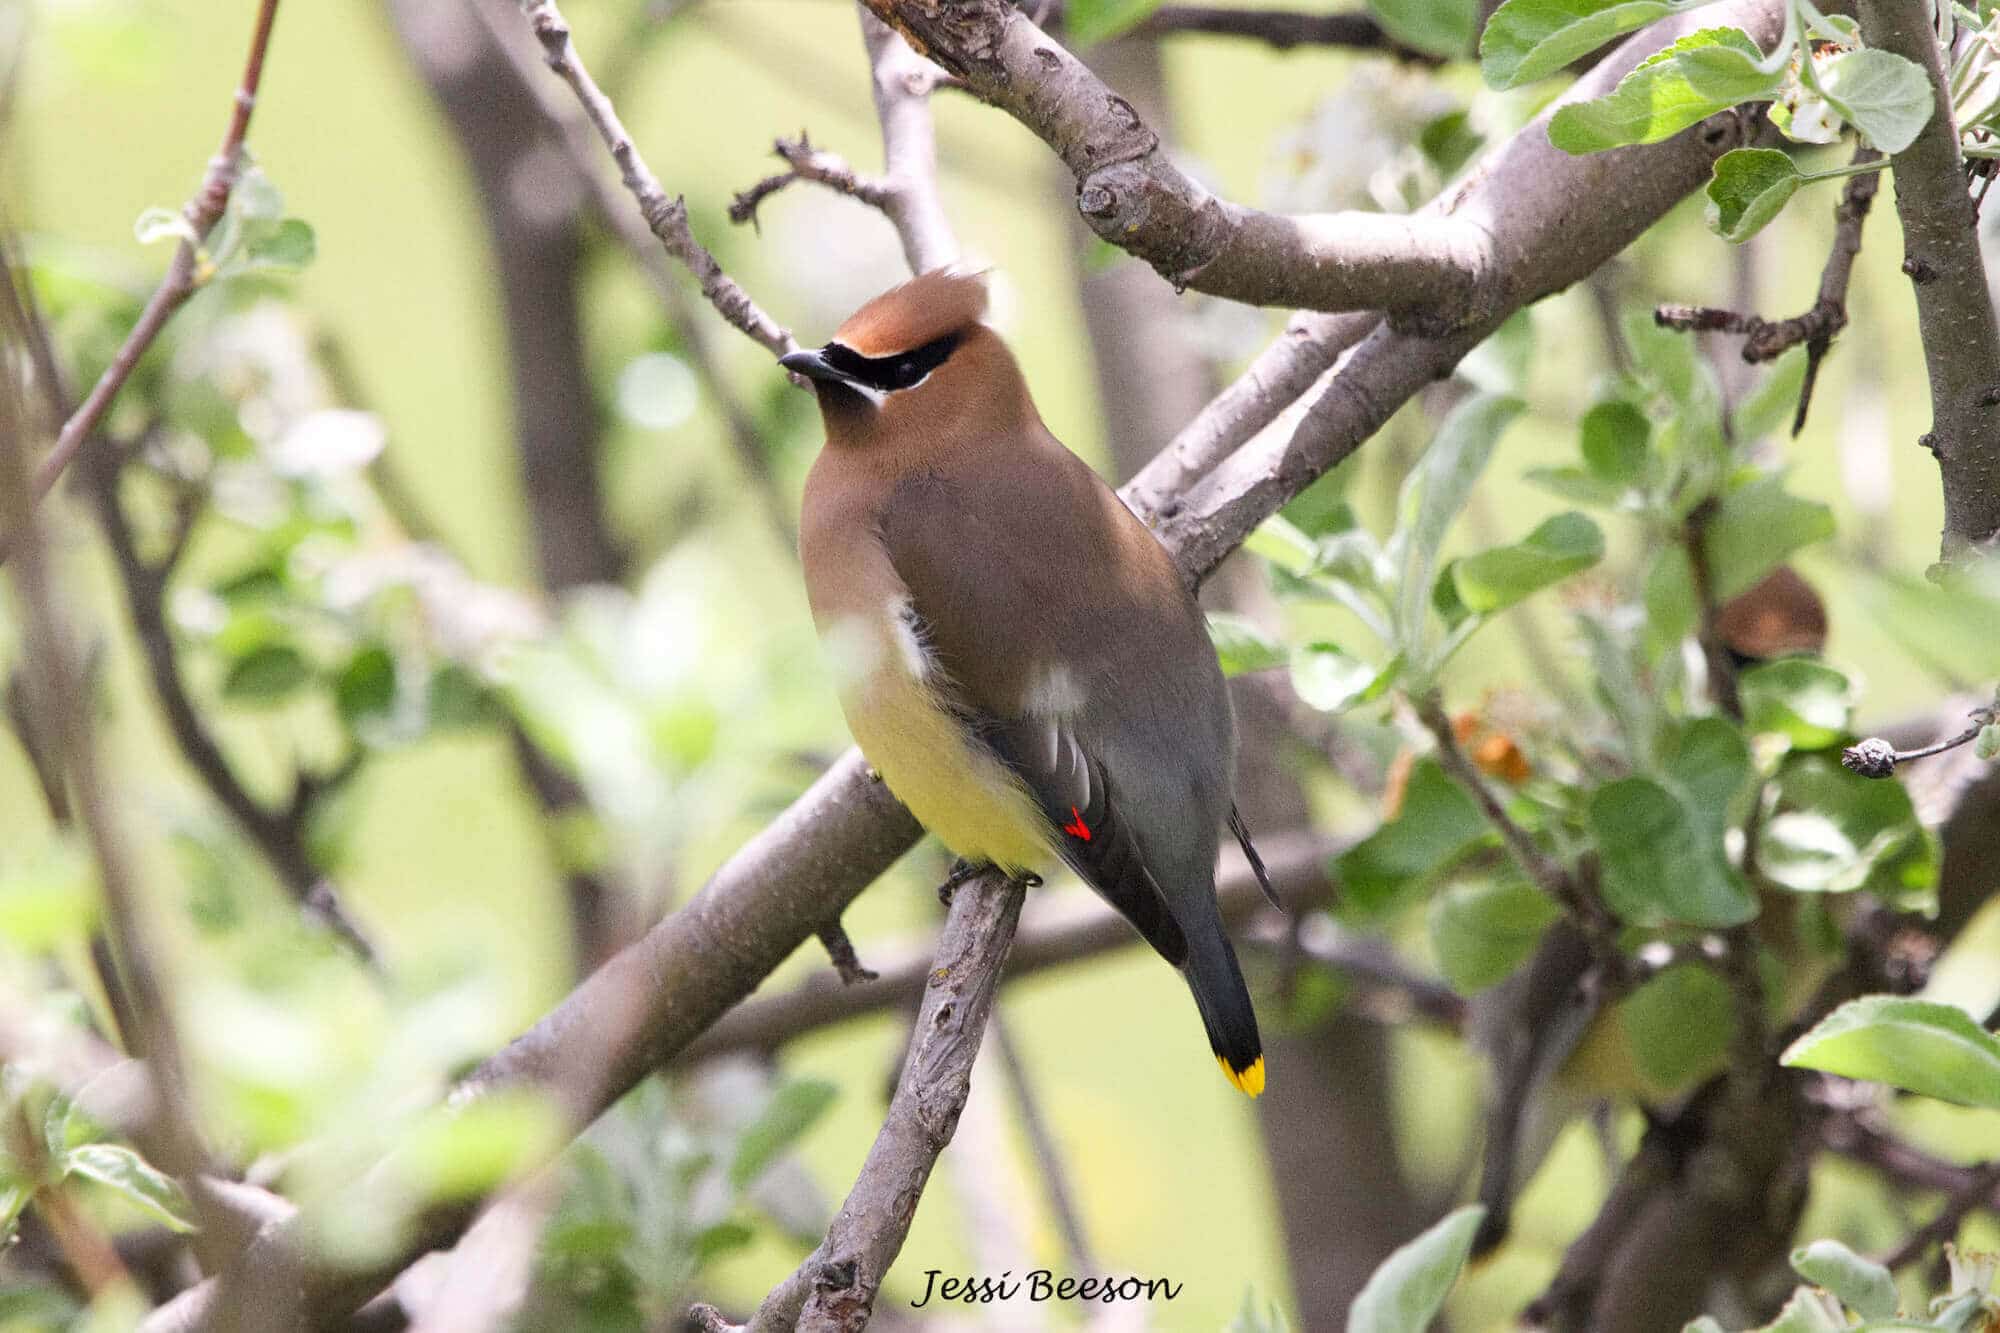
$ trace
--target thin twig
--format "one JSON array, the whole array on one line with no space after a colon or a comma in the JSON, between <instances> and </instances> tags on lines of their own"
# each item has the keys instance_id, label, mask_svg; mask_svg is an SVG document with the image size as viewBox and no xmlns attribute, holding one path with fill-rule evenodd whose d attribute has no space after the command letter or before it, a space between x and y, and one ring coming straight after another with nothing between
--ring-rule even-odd
<instances>
[{"instance_id":1,"label":"thin twig","mask_svg":"<svg viewBox=\"0 0 2000 1333\"><path fill-rule=\"evenodd\" d=\"M119 481L127 456L106 452L85 464L97 510L150 679L171 734L187 764L271 866L287 891L366 963L379 967L379 956L370 939L342 905L338 892L312 861L306 832L320 797L336 790L352 775L351 764L317 776L300 774L289 801L273 808L250 793L201 716L189 691L165 609L167 589L179 556L173 547L158 561L147 561L138 551L137 540L121 499Z\"/></svg>"},{"instance_id":2,"label":"thin twig","mask_svg":"<svg viewBox=\"0 0 2000 1333\"><path fill-rule=\"evenodd\" d=\"M1935 742L1906 750L1899 750L1889 741L1880 737L1867 738L1843 750L1841 758L1842 766L1862 777L1878 779L1892 777L1897 765L1941 754L1972 742L1989 726L2000 724L2000 704L1973 710L1971 725L1958 733Z\"/></svg>"},{"instance_id":3,"label":"thin twig","mask_svg":"<svg viewBox=\"0 0 2000 1333\"><path fill-rule=\"evenodd\" d=\"M1434 738L1438 762L1446 773L1471 797L1527 876L1593 934L1610 923L1604 908L1585 892L1580 879L1572 870L1542 848L1512 815L1461 749L1455 731L1437 693L1428 693L1412 701L1419 719Z\"/></svg>"},{"instance_id":4,"label":"thin twig","mask_svg":"<svg viewBox=\"0 0 2000 1333\"><path fill-rule=\"evenodd\" d=\"M1996 1206L1996 1190L2000 1190L2000 1162L1989 1162L1970 1169L1972 1178L1949 1197L1933 1219L1913 1232L1892 1251L1878 1261L1893 1271L1921 1260L1933 1245L1952 1239L1967 1216L1975 1211Z\"/></svg>"},{"instance_id":5,"label":"thin twig","mask_svg":"<svg viewBox=\"0 0 2000 1333\"><path fill-rule=\"evenodd\" d=\"M492 8L514 0L466 0L553 129L558 147L599 218L648 279L677 335L681 351L721 412L738 465L751 481L766 520L787 550L797 545L791 502L774 474L760 427L723 371L709 323L696 317L668 262L673 247L663 247L603 171L591 143L592 125L582 106L563 101L534 66L531 45L526 56L512 34L501 29Z\"/></svg>"},{"instance_id":6,"label":"thin twig","mask_svg":"<svg viewBox=\"0 0 2000 1333\"><path fill-rule=\"evenodd\" d=\"M46 496L104 416L141 359L171 317L207 281L206 258L200 247L222 216L239 177L243 145L258 93L279 0L261 0L244 69L236 90L227 129L198 189L181 210L192 236L180 242L165 274L134 326L82 404L65 421L55 443L35 471L32 496L37 503Z\"/></svg>"},{"instance_id":7,"label":"thin twig","mask_svg":"<svg viewBox=\"0 0 2000 1333\"><path fill-rule=\"evenodd\" d=\"M648 227L670 254L694 275L704 296L728 322L777 356L798 348L790 333L757 306L692 234L684 198L669 199L632 140L615 108L597 85L575 50L568 24L552 0L518 0L544 53L547 64L569 85L621 171L622 182L637 202Z\"/></svg>"},{"instance_id":8,"label":"thin twig","mask_svg":"<svg viewBox=\"0 0 2000 1333\"><path fill-rule=\"evenodd\" d=\"M1854 263L1861 249L1862 230L1880 183L1880 172L1868 171L1850 178L1835 209L1835 234L1814 304L1800 315L1776 321L1727 309L1664 304L1655 309L1656 324L1685 331L1721 332L1745 335L1741 358L1752 364L1772 360L1800 343L1807 348L1807 365L1792 426L1794 437L1803 429L1820 366L1834 338L1848 323L1846 300ZM1879 152L1864 144L1857 147L1852 162L1862 166L1879 158Z\"/></svg>"},{"instance_id":9,"label":"thin twig","mask_svg":"<svg viewBox=\"0 0 2000 1333\"><path fill-rule=\"evenodd\" d=\"M859 984L877 980L880 974L862 965L852 940L841 922L836 921L820 929L818 936L844 986Z\"/></svg>"}]
</instances>

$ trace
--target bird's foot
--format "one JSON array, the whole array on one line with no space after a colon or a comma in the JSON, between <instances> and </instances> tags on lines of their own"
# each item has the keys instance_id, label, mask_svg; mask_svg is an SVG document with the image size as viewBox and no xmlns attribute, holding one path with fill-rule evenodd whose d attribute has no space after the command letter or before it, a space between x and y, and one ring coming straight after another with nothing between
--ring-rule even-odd
<instances>
[{"instance_id":1,"label":"bird's foot","mask_svg":"<svg viewBox=\"0 0 2000 1333\"><path fill-rule=\"evenodd\" d=\"M986 864L976 864L964 858L957 858L937 890L938 899L944 906L949 907L958 888L988 868Z\"/></svg>"}]
</instances>

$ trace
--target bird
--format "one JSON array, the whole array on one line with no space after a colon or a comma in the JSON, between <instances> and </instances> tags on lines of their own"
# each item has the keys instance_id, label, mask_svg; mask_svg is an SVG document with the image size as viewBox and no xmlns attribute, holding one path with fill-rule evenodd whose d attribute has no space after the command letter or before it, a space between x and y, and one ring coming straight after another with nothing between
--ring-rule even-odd
<instances>
[{"instance_id":1,"label":"bird","mask_svg":"<svg viewBox=\"0 0 2000 1333\"><path fill-rule=\"evenodd\" d=\"M1217 656L1191 591L1168 552L1112 489L1044 426L1015 357L985 318L986 275L954 268L927 271L863 304L822 347L788 353L778 363L814 388L827 436L805 482L799 531L803 576L814 623L833 663L844 717L865 758L894 794L965 866L993 866L1026 883L1062 863L1111 904L1187 981L1216 1060L1232 1084L1255 1098L1266 1075L1254 1008L1214 892L1221 829L1237 836L1267 896L1277 903L1233 799L1235 727Z\"/></svg>"}]
</instances>

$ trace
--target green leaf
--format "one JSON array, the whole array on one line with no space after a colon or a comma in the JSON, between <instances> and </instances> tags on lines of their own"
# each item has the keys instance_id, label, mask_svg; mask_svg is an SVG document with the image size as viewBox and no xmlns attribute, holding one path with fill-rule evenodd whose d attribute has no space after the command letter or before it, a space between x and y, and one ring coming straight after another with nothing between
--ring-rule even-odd
<instances>
[{"instance_id":1,"label":"green leaf","mask_svg":"<svg viewBox=\"0 0 2000 1333\"><path fill-rule=\"evenodd\" d=\"M222 692L226 698L250 703L269 704L280 701L306 683L311 674L310 666L298 649L286 643L265 643L254 648L231 662L224 677Z\"/></svg>"},{"instance_id":2,"label":"green leaf","mask_svg":"<svg viewBox=\"0 0 2000 1333\"><path fill-rule=\"evenodd\" d=\"M1467 54L1472 48L1478 13L1477 0L1369 0L1368 6L1388 34L1401 44L1445 58L1456 58Z\"/></svg>"},{"instance_id":3,"label":"green leaf","mask_svg":"<svg viewBox=\"0 0 2000 1333\"><path fill-rule=\"evenodd\" d=\"M65 1172L93 1180L118 1194L146 1214L175 1232L188 1233L196 1229L191 1205L177 1182L151 1165L129 1148L109 1143L91 1143L71 1148L62 1161Z\"/></svg>"},{"instance_id":4,"label":"green leaf","mask_svg":"<svg viewBox=\"0 0 2000 1333\"><path fill-rule=\"evenodd\" d=\"M1751 754L1741 732L1732 722L1720 717L1704 717L1687 723L1672 740L1671 751L1663 756L1664 769L1698 819L1718 842L1731 823L1732 804L1751 774Z\"/></svg>"},{"instance_id":5,"label":"green leaf","mask_svg":"<svg viewBox=\"0 0 2000 1333\"><path fill-rule=\"evenodd\" d=\"M1568 501L1604 508L1615 507L1624 497L1627 487L1604 480L1583 468L1570 466L1532 468L1523 474L1525 479Z\"/></svg>"},{"instance_id":6,"label":"green leaf","mask_svg":"<svg viewBox=\"0 0 2000 1333\"><path fill-rule=\"evenodd\" d=\"M1480 41L1481 70L1490 88L1507 89L1550 76L1614 38L1674 13L1699 7L1701 3L1670 3L1666 0L1625 0L1608 4L1601 0L1507 0L1490 17Z\"/></svg>"},{"instance_id":7,"label":"green leaf","mask_svg":"<svg viewBox=\"0 0 2000 1333\"><path fill-rule=\"evenodd\" d=\"M1424 619L1444 538L1488 462L1500 435L1525 407L1516 398L1475 394L1457 406L1440 426L1432 444L1406 480L1399 498L1399 523L1395 541L1402 555L1397 649L1414 657L1422 642Z\"/></svg>"},{"instance_id":8,"label":"green leaf","mask_svg":"<svg viewBox=\"0 0 2000 1333\"><path fill-rule=\"evenodd\" d=\"M1258 526L1243 543L1244 548L1288 573L1302 576L1312 571L1319 562L1319 547L1312 537L1283 517L1273 516Z\"/></svg>"},{"instance_id":9,"label":"green leaf","mask_svg":"<svg viewBox=\"0 0 2000 1333\"><path fill-rule=\"evenodd\" d=\"M394 706L396 691L396 666L387 649L379 645L371 645L357 652L341 670L335 680L333 693L337 711L345 724L351 729L390 713Z\"/></svg>"},{"instance_id":10,"label":"green leaf","mask_svg":"<svg viewBox=\"0 0 2000 1333\"><path fill-rule=\"evenodd\" d=\"M1709 229L1732 243L1742 243L1776 217L1805 179L1787 153L1775 149L1750 148L1731 150L1715 162L1706 193L1709 200L1707 216Z\"/></svg>"},{"instance_id":11,"label":"green leaf","mask_svg":"<svg viewBox=\"0 0 2000 1333\"><path fill-rule=\"evenodd\" d=\"M1743 674L1738 684L1747 728L1752 732L1783 734L1797 750L1819 750L1847 737L1853 690L1845 674L1812 658L1796 657L1763 664Z\"/></svg>"},{"instance_id":12,"label":"green leaf","mask_svg":"<svg viewBox=\"0 0 2000 1333\"><path fill-rule=\"evenodd\" d=\"M1899 1302L1898 1291L1892 1275L1884 1266L1862 1257L1837 1240L1821 1239L1794 1251L1790 1259L1791 1266L1802 1278L1823 1288L1864 1319L1890 1319L1896 1317Z\"/></svg>"},{"instance_id":13,"label":"green leaf","mask_svg":"<svg viewBox=\"0 0 2000 1333\"><path fill-rule=\"evenodd\" d=\"M1662 1095L1681 1090L1721 1069L1736 1023L1733 1000L1727 986L1705 965L1690 963L1668 968L1639 987L1618 1006L1618 1019L1627 1037L1637 1069Z\"/></svg>"},{"instance_id":14,"label":"green leaf","mask_svg":"<svg viewBox=\"0 0 2000 1333\"><path fill-rule=\"evenodd\" d=\"M1647 925L1670 923L1717 927L1739 924L1756 916L1756 900L1724 858L1720 841L1678 795L1651 779L1635 776L1608 783L1592 794L1586 820L1602 858L1602 886L1606 902L1624 922Z\"/></svg>"},{"instance_id":15,"label":"green leaf","mask_svg":"<svg viewBox=\"0 0 2000 1333\"><path fill-rule=\"evenodd\" d=\"M1302 702L1321 711L1336 713L1380 695L1392 677L1392 673L1376 667L1348 653L1337 645L1321 641L1300 648L1291 659L1291 679L1293 690Z\"/></svg>"},{"instance_id":16,"label":"green leaf","mask_svg":"<svg viewBox=\"0 0 2000 1333\"><path fill-rule=\"evenodd\" d=\"M1818 68L1818 77L1826 99L1884 154L1893 156L1909 146L1930 118L1935 105L1932 87L1923 69L1914 62L1888 51L1870 48L1839 53Z\"/></svg>"},{"instance_id":17,"label":"green leaf","mask_svg":"<svg viewBox=\"0 0 2000 1333\"><path fill-rule=\"evenodd\" d=\"M1677 543L1663 546L1647 575L1642 597L1646 610L1645 638L1649 656L1658 659L1677 649L1679 644L1697 628L1698 614L1691 565L1685 548Z\"/></svg>"},{"instance_id":18,"label":"green leaf","mask_svg":"<svg viewBox=\"0 0 2000 1333\"><path fill-rule=\"evenodd\" d=\"M781 1154L797 1141L820 1117L838 1096L838 1087L821 1079L798 1079L777 1089L759 1117L742 1131L727 1172L731 1186L740 1191L753 1182Z\"/></svg>"},{"instance_id":19,"label":"green leaf","mask_svg":"<svg viewBox=\"0 0 2000 1333\"><path fill-rule=\"evenodd\" d=\"M1659 142L1736 103L1768 96L1778 86L1779 76L1759 69L1762 53L1748 35L1737 28L1715 28L1687 35L1629 72L1610 93L1594 100L1562 106L1549 122L1549 141L1567 153L1585 154L1627 145Z\"/></svg>"},{"instance_id":20,"label":"green leaf","mask_svg":"<svg viewBox=\"0 0 2000 1333\"><path fill-rule=\"evenodd\" d=\"M1225 676L1232 677L1285 665L1288 659L1284 645L1249 617L1227 612L1209 612L1206 617L1209 634Z\"/></svg>"},{"instance_id":21,"label":"green leaf","mask_svg":"<svg viewBox=\"0 0 2000 1333\"><path fill-rule=\"evenodd\" d=\"M694 1260L697 1268L701 1268L726 1255L749 1247L756 1239L756 1232L748 1224L732 1219L727 1219L698 1231L693 1240Z\"/></svg>"},{"instance_id":22,"label":"green leaf","mask_svg":"<svg viewBox=\"0 0 2000 1333\"><path fill-rule=\"evenodd\" d=\"M1600 561L1604 553L1604 537L1594 521L1573 511L1548 518L1520 543L1484 551L1456 562L1451 569L1459 599L1471 612L1488 613L1513 605L1528 596Z\"/></svg>"},{"instance_id":23,"label":"green leaf","mask_svg":"<svg viewBox=\"0 0 2000 1333\"><path fill-rule=\"evenodd\" d=\"M523 1090L510 1089L487 1094L451 1111L427 1115L410 1132L398 1160L408 1164L411 1185L426 1199L437 1201L471 1199L485 1195L545 1155L555 1145L561 1116L550 1098Z\"/></svg>"},{"instance_id":24,"label":"green leaf","mask_svg":"<svg viewBox=\"0 0 2000 1333\"><path fill-rule=\"evenodd\" d=\"M1073 46L1084 47L1115 37L1144 21L1158 8L1162 0L1070 0L1064 15L1067 34Z\"/></svg>"},{"instance_id":25,"label":"green leaf","mask_svg":"<svg viewBox=\"0 0 2000 1333\"><path fill-rule=\"evenodd\" d=\"M1651 432L1651 421L1636 405L1621 399L1613 399L1596 404L1582 419L1580 447L1588 471L1596 479L1622 489L1636 485L1643 480L1646 470Z\"/></svg>"},{"instance_id":26,"label":"green leaf","mask_svg":"<svg viewBox=\"0 0 2000 1333\"><path fill-rule=\"evenodd\" d=\"M1780 1059L1784 1066L1813 1069L1855 1079L1873 1081L1962 1105L2000 1109L2000 1040L1980 1027L1965 1011L1954 1006L1895 996L1869 996L1846 1003L1793 1043Z\"/></svg>"},{"instance_id":27,"label":"green leaf","mask_svg":"<svg viewBox=\"0 0 2000 1333\"><path fill-rule=\"evenodd\" d=\"M1850 773L1828 756L1802 756L1785 763L1777 779L1780 809L1768 820L1758 841L1758 867L1769 879L1787 888L1805 892L1847 892L1867 887L1891 902L1932 889L1936 878L1936 854L1931 835L1921 826L1908 793L1900 781L1869 780Z\"/></svg>"},{"instance_id":28,"label":"green leaf","mask_svg":"<svg viewBox=\"0 0 2000 1333\"><path fill-rule=\"evenodd\" d=\"M1376 1269L1350 1307L1346 1327L1348 1333L1424 1333L1436 1316L1465 1263L1475 1234L1487 1211L1481 1205L1459 1208L1409 1243L1396 1250Z\"/></svg>"},{"instance_id":29,"label":"green leaf","mask_svg":"<svg viewBox=\"0 0 2000 1333\"><path fill-rule=\"evenodd\" d=\"M1428 916L1429 936L1441 970L1454 989L1466 995L1487 988L1508 976L1533 953L1547 927L1562 914L1559 908L1539 889L1522 880L1478 881L1451 885L1432 902Z\"/></svg>"},{"instance_id":30,"label":"green leaf","mask_svg":"<svg viewBox=\"0 0 2000 1333\"><path fill-rule=\"evenodd\" d=\"M277 223L259 227L245 237L243 268L274 269L293 271L307 267L316 256L316 236L312 227L302 219L288 218Z\"/></svg>"},{"instance_id":31,"label":"green leaf","mask_svg":"<svg viewBox=\"0 0 2000 1333\"><path fill-rule=\"evenodd\" d=\"M1977 758L1984 760L1991 760L2000 756L2000 723L1989 723L1981 728L1974 741L1974 751Z\"/></svg>"},{"instance_id":32,"label":"green leaf","mask_svg":"<svg viewBox=\"0 0 2000 1333\"><path fill-rule=\"evenodd\" d=\"M1343 902L1364 913L1381 912L1404 890L1430 878L1492 832L1476 806L1431 758L1413 764L1397 817L1335 859L1336 872L1343 891Z\"/></svg>"},{"instance_id":33,"label":"green leaf","mask_svg":"<svg viewBox=\"0 0 2000 1333\"><path fill-rule=\"evenodd\" d=\"M426 715L430 726L441 730L478 728L494 725L504 717L504 712L491 688L469 668L456 663L446 663L432 673L426 696Z\"/></svg>"},{"instance_id":34,"label":"green leaf","mask_svg":"<svg viewBox=\"0 0 2000 1333\"><path fill-rule=\"evenodd\" d=\"M1750 588L1793 552L1809 544L1831 537L1836 529L1832 512L1825 504L1800 498L1785 491L1781 474L1766 474L1726 492L1705 530L1705 546L1715 598L1722 602Z\"/></svg>"}]
</instances>

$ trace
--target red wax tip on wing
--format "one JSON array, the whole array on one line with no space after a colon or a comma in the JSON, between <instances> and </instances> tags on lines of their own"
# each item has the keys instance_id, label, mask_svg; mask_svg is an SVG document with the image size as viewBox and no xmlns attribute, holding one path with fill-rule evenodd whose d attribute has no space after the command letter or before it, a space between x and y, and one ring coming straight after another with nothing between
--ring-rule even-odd
<instances>
[{"instance_id":1,"label":"red wax tip on wing","mask_svg":"<svg viewBox=\"0 0 2000 1333\"><path fill-rule=\"evenodd\" d=\"M1073 818L1072 822L1063 826L1063 832L1087 842L1091 840L1092 834L1077 807L1072 806L1071 812Z\"/></svg>"}]
</instances>

